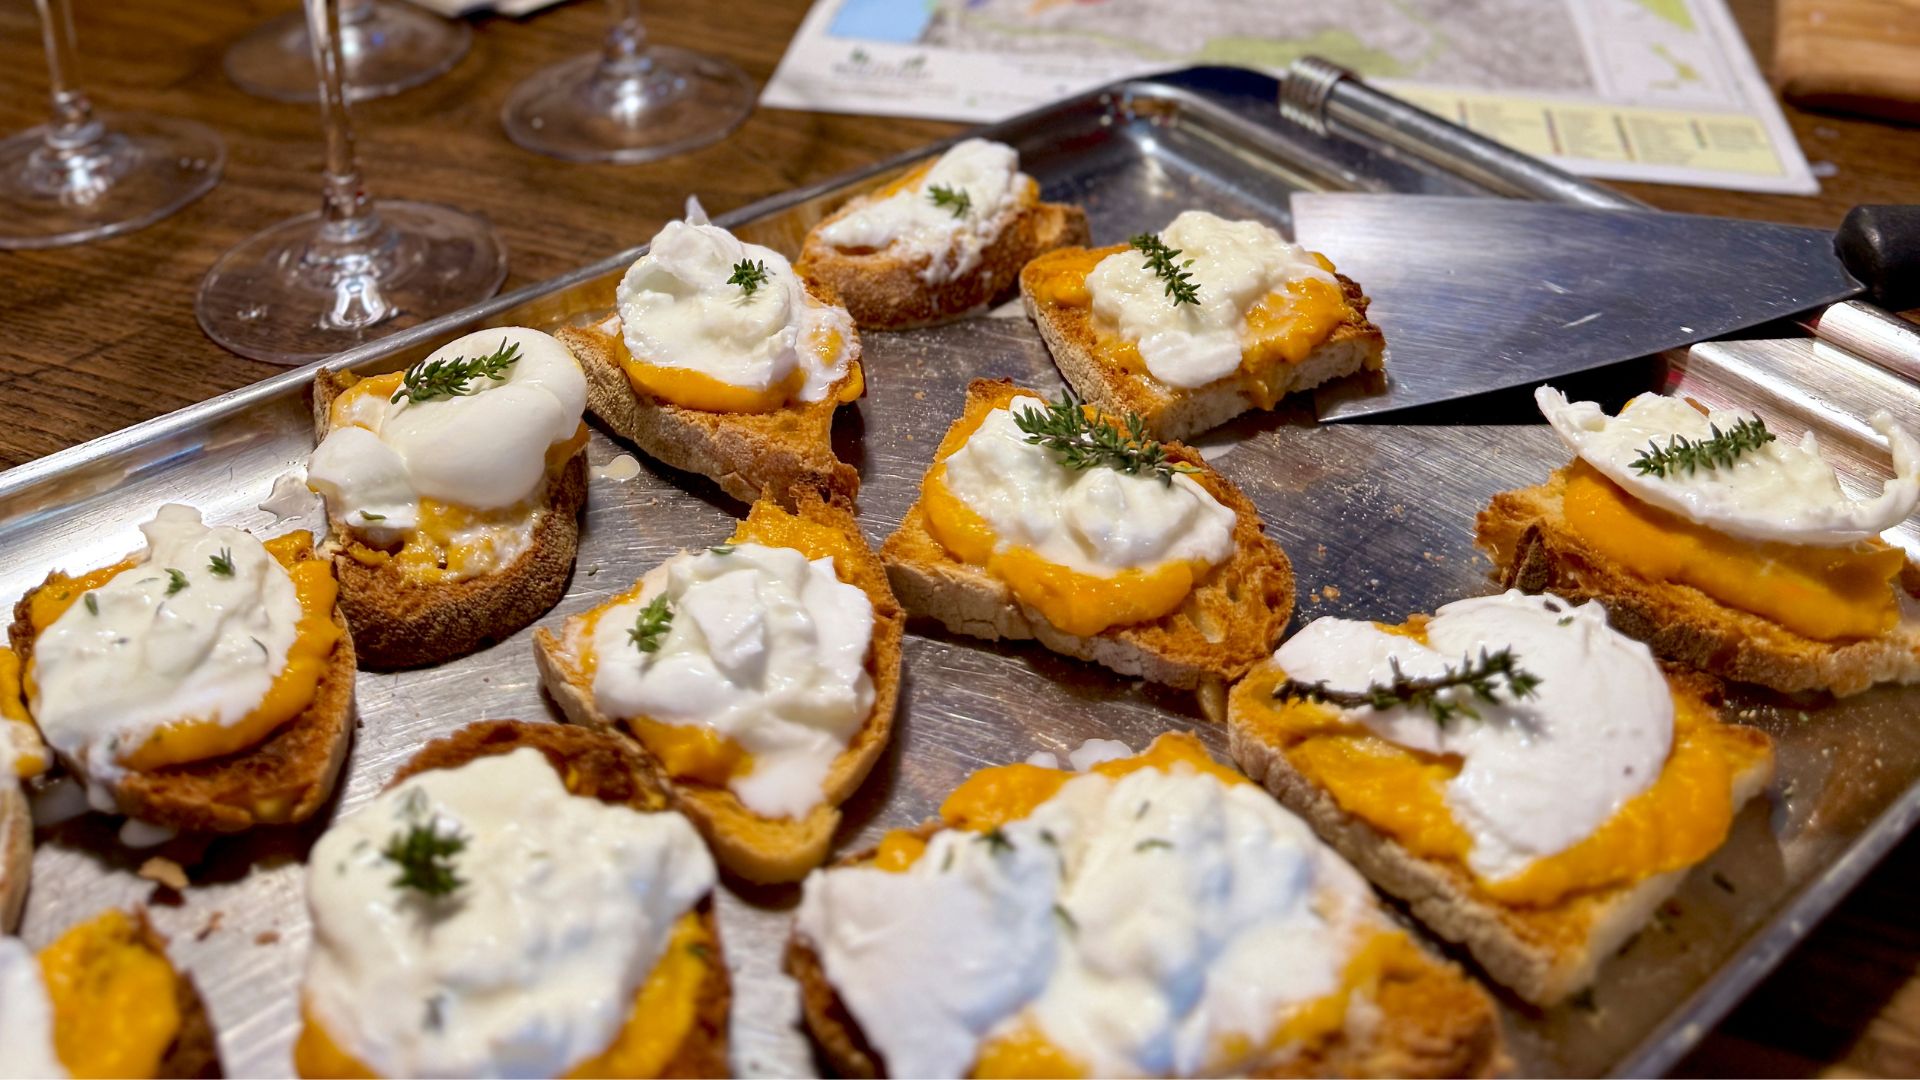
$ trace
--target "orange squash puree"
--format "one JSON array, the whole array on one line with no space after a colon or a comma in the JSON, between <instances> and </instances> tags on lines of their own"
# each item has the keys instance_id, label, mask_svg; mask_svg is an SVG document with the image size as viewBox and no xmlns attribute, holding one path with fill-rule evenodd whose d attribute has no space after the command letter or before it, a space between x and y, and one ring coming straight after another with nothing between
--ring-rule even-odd
<instances>
[{"instance_id":1,"label":"orange squash puree","mask_svg":"<svg viewBox=\"0 0 1920 1080\"><path fill-rule=\"evenodd\" d=\"M676 922L661 957L635 997L633 1009L606 1051L577 1065L565 1075L577 1078L614 1077L659 1077L695 1027L698 1017L700 991L719 953L715 941L697 912L688 912ZM340 1080L373 1080L378 1074L338 1044L303 1003L301 1030L293 1052L295 1071L301 1077Z\"/></svg>"},{"instance_id":2,"label":"orange squash puree","mask_svg":"<svg viewBox=\"0 0 1920 1080\"><path fill-rule=\"evenodd\" d=\"M1051 625L1068 634L1088 637L1112 627L1153 621L1179 608L1196 585L1211 571L1211 565L1199 560L1166 562L1151 567L1129 568L1111 576L1092 575L1050 562L1029 547L1002 545L988 522L951 491L945 481L944 460L960 447L986 419L987 413L958 421L923 482L920 505L929 534L959 560L979 566L1006 583L1018 598L1039 611Z\"/></svg>"},{"instance_id":3,"label":"orange squash puree","mask_svg":"<svg viewBox=\"0 0 1920 1080\"><path fill-rule=\"evenodd\" d=\"M785 379L763 390L740 387L692 369L654 364L633 356L627 347L623 332L612 333L613 353L636 391L687 408L710 412L761 413L774 411L794 402L805 382L805 373L797 368ZM857 400L864 392L864 379L859 362L850 360L847 375L830 389L827 399L839 405ZM830 365L844 347L844 338L836 331L829 331L806 344L824 365Z\"/></svg>"},{"instance_id":4,"label":"orange squash puree","mask_svg":"<svg viewBox=\"0 0 1920 1080\"><path fill-rule=\"evenodd\" d=\"M145 941L134 919L116 908L72 928L38 954L41 975L52 1006L53 1043L57 1057L74 1077L155 1077L166 1052L179 1033L181 1018L175 993L175 973L168 960Z\"/></svg>"},{"instance_id":5,"label":"orange squash puree","mask_svg":"<svg viewBox=\"0 0 1920 1080\"><path fill-rule=\"evenodd\" d=\"M32 730L32 721L25 704L21 662L18 655L11 648L0 647L0 722L22 723ZM47 768L46 755L38 752L30 753L16 753L14 760L14 772L18 777L25 778L37 776ZM0 731L0 740L8 739L8 735ZM38 743L37 731L33 742Z\"/></svg>"},{"instance_id":6,"label":"orange squash puree","mask_svg":"<svg viewBox=\"0 0 1920 1080\"><path fill-rule=\"evenodd\" d=\"M227 725L200 718L182 718L156 728L141 744L119 755L119 764L140 772L237 752L256 745L281 726L301 714L312 701L341 632L332 617L338 590L329 560L314 555L311 533L301 530L263 542L267 551L290 574L301 611L286 662L259 703L239 721ZM30 620L36 635L43 632L83 596L134 565L128 562L87 574L36 593L30 605ZM34 694L30 661L26 677L29 694Z\"/></svg>"},{"instance_id":7,"label":"orange squash puree","mask_svg":"<svg viewBox=\"0 0 1920 1080\"><path fill-rule=\"evenodd\" d=\"M1086 1064L1048 1040L1043 1032L1031 1020L1023 1020L1015 1030L989 1039L982 1044L969 1075L977 1080L1018 1080L1022 1078L1057 1078L1072 1080L1089 1076L1091 1071Z\"/></svg>"},{"instance_id":8,"label":"orange squash puree","mask_svg":"<svg viewBox=\"0 0 1920 1080\"><path fill-rule=\"evenodd\" d=\"M1636 499L1585 462L1576 460L1568 470L1563 513L1573 531L1599 552L1645 578L1688 584L1731 606L1757 614L1810 638L1826 641L1880 636L1892 629L1899 619L1896 580L1906 560L1903 552L1877 539L1845 547L1822 547L1750 541L1728 536Z\"/></svg>"},{"instance_id":9,"label":"orange squash puree","mask_svg":"<svg viewBox=\"0 0 1920 1080\"><path fill-rule=\"evenodd\" d=\"M1584 893L1626 885L1701 861L1723 842L1733 819L1731 788L1733 776L1771 754L1769 739L1757 730L1721 723L1706 702L1675 688L1674 746L1659 777L1580 843L1557 854L1539 859L1521 873L1496 882L1473 877L1488 897L1510 906L1547 907ZM1394 839L1416 857L1453 862L1467 874L1471 837L1452 815L1444 788L1460 772L1459 758L1421 753L1381 739L1364 726L1343 721L1337 709L1300 700L1276 702L1271 694L1286 676L1270 663L1256 670L1234 688L1234 707L1256 736L1280 748L1291 765L1348 811Z\"/></svg>"},{"instance_id":10,"label":"orange squash puree","mask_svg":"<svg viewBox=\"0 0 1920 1080\"><path fill-rule=\"evenodd\" d=\"M1298 364L1353 315L1340 287L1318 279L1302 279L1267 295L1247 311L1241 336L1242 356L1239 370L1223 378L1235 380L1263 408L1272 408L1288 380L1284 372L1288 366ZM1118 329L1094 314L1087 277L1104 258L1129 250L1125 244L1095 249L1073 248L1056 250L1034 259L1026 273L1036 303L1057 308L1083 309L1094 338L1094 353L1110 366L1152 378L1135 343L1119 337ZM1333 266L1324 256L1314 253L1316 262L1331 274Z\"/></svg>"}]
</instances>

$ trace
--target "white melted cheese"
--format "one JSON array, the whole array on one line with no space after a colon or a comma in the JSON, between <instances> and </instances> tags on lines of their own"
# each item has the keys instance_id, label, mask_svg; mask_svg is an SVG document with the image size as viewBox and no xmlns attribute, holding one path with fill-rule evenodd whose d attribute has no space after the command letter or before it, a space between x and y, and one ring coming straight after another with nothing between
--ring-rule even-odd
<instances>
[{"instance_id":1,"label":"white melted cheese","mask_svg":"<svg viewBox=\"0 0 1920 1080\"><path fill-rule=\"evenodd\" d=\"M1427 626L1428 644L1384 631L1370 622L1324 618L1310 624L1276 650L1274 661L1291 678L1344 691L1364 691L1371 683L1391 681L1394 661L1409 678L1435 677L1466 659L1511 648L1519 668L1541 680L1531 696L1516 701L1506 692L1492 705L1461 689L1442 693L1475 709L1482 718L1456 717L1442 728L1426 710L1350 708L1343 715L1392 743L1427 753L1459 756L1463 768L1446 786L1447 807L1473 840L1468 865L1485 880L1502 881L1582 841L1658 778L1671 751L1675 708L1669 687L1648 647L1611 629L1599 602L1575 606L1551 595L1529 595L1516 591L1454 602L1439 608Z\"/></svg>"},{"instance_id":2,"label":"white melted cheese","mask_svg":"<svg viewBox=\"0 0 1920 1080\"><path fill-rule=\"evenodd\" d=\"M626 273L615 291L627 351L637 360L657 367L684 369L732 386L758 392L770 391L800 374L798 401L819 402L848 373L854 325L844 309L816 302L807 292L788 260L771 248L743 242L723 228L706 223L704 214L690 199L689 220L668 223ZM750 293L728 281L741 261L763 263L767 279ZM821 344L834 335L840 344L830 357L821 356Z\"/></svg>"},{"instance_id":3,"label":"white melted cheese","mask_svg":"<svg viewBox=\"0 0 1920 1080\"><path fill-rule=\"evenodd\" d=\"M715 868L694 828L677 812L647 813L570 794L540 751L527 747L453 768L424 772L383 793L326 832L312 849L306 891L315 931L304 984L304 1003L335 1044L382 1076L558 1076L610 1046L632 1012L635 996L658 962L675 922L714 888ZM381 850L415 823L430 821L441 835L456 833L467 841L453 863L463 884L447 899L428 898L392 885L398 868Z\"/></svg>"},{"instance_id":4,"label":"white melted cheese","mask_svg":"<svg viewBox=\"0 0 1920 1080\"><path fill-rule=\"evenodd\" d=\"M962 447L945 459L945 482L950 491L989 524L1001 544L1030 548L1047 561L1093 575L1110 577L1124 570L1188 559L1216 565L1232 555L1235 515L1189 476L1176 474L1169 485L1147 474L1129 475L1104 467L1074 470L1061 465L1054 451L1028 442L1014 419L1028 408L1044 411L1046 404L1032 397L1021 397L990 413Z\"/></svg>"},{"instance_id":5,"label":"white melted cheese","mask_svg":"<svg viewBox=\"0 0 1920 1080\"><path fill-rule=\"evenodd\" d=\"M1097 774L1077 775L1027 817L1002 826L1003 845L963 830L942 830L904 873L859 867L816 870L806 881L796 927L821 956L827 976L894 1076L963 1076L984 1042L1029 1027L1103 1077L1201 1074L1235 1036L1263 1046L1286 1009L1336 991L1358 930L1374 918L1365 883L1272 798L1252 785L1226 785L1181 763L1170 773L1145 768L1116 780Z\"/></svg>"},{"instance_id":6,"label":"white melted cheese","mask_svg":"<svg viewBox=\"0 0 1920 1080\"><path fill-rule=\"evenodd\" d=\"M977 138L964 140L947 150L919 181L887 196L857 203L846 213L821 228L819 238L832 247L849 251L888 251L907 262L925 261L918 274L929 285L958 279L978 269L982 256L1023 208L1029 179L1019 171L1018 155L1010 146ZM953 207L935 204L930 192L936 187L965 192L968 208L956 217Z\"/></svg>"},{"instance_id":7,"label":"white melted cheese","mask_svg":"<svg viewBox=\"0 0 1920 1080\"><path fill-rule=\"evenodd\" d=\"M31 711L44 738L68 760L79 762L90 777L107 781L123 772L120 755L137 749L156 730L172 722L188 720L232 726L256 709L287 662L302 612L291 576L257 539L237 528L205 526L195 508L169 503L143 529L149 548L139 563L77 601L35 638L32 662L36 692L30 698ZM231 558L232 574L213 572L213 559ZM97 809L113 809L104 792L93 792ZM172 571L178 571L184 584L176 589Z\"/></svg>"},{"instance_id":8,"label":"white melted cheese","mask_svg":"<svg viewBox=\"0 0 1920 1080\"><path fill-rule=\"evenodd\" d=\"M36 955L17 937L0 937L0 1078L64 1078L70 1074L56 1054L53 1033L53 1011Z\"/></svg>"},{"instance_id":9,"label":"white melted cheese","mask_svg":"<svg viewBox=\"0 0 1920 1080\"><path fill-rule=\"evenodd\" d=\"M1304 248L1286 241L1275 229L1257 221L1229 221L1203 211L1185 211L1158 234L1165 245L1178 251L1174 262L1184 264L1198 290L1198 303L1175 305L1165 291L1166 283L1148 267L1143 253L1130 248L1103 259L1088 275L1087 284L1095 314L1127 341L1135 344L1150 374L1161 383L1178 388L1196 388L1233 374L1241 364L1247 313L1271 293L1284 291L1289 283L1309 279L1338 283Z\"/></svg>"},{"instance_id":10,"label":"white melted cheese","mask_svg":"<svg viewBox=\"0 0 1920 1080\"><path fill-rule=\"evenodd\" d=\"M426 358L427 363L491 355L504 346L518 346L518 357L500 381L477 377L466 384L467 393L419 401L363 393L337 401L332 428L309 459L307 483L325 498L332 515L377 544L398 539L418 525L422 498L479 511L501 510L530 502L547 480L546 450L577 434L585 405L585 376L567 348L549 334L519 326L478 330L445 345ZM511 537L461 536L456 542L513 545ZM502 553L502 562L518 552Z\"/></svg>"},{"instance_id":11,"label":"white melted cheese","mask_svg":"<svg viewBox=\"0 0 1920 1080\"><path fill-rule=\"evenodd\" d=\"M1844 546L1873 537L1903 522L1920 504L1920 444L1883 409L1869 421L1890 450L1894 473L1875 498L1861 501L1848 497L1810 429L1797 444L1780 437L1740 456L1727 466L1656 476L1635 471L1631 463L1651 445L1664 449L1676 435L1696 442L1754 417L1746 411L1712 410L1704 414L1682 399L1647 393L1631 400L1618 417L1608 417L1595 402L1570 402L1554 388L1542 386L1535 391L1536 402L1558 435L1579 457L1636 498L1724 534L1750 540L1817 546Z\"/></svg>"},{"instance_id":12,"label":"white melted cheese","mask_svg":"<svg viewBox=\"0 0 1920 1080\"><path fill-rule=\"evenodd\" d=\"M769 817L802 817L824 799L823 783L834 761L871 713L876 693L865 662L875 624L872 602L862 589L838 580L831 557L812 560L792 549L741 542L725 555L711 550L675 557L648 576L639 595L600 614L590 645L596 660L592 689L597 707L609 716L705 727L738 744L754 758L750 770L729 780L729 788L752 812ZM663 593L671 604L672 620L655 653L641 653L628 636L643 608Z\"/></svg>"}]
</instances>

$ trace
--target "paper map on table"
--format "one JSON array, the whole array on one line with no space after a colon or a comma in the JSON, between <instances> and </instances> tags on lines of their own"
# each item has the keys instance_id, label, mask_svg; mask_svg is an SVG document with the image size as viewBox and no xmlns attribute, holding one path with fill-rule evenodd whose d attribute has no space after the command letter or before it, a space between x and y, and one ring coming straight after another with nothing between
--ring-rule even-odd
<instances>
[{"instance_id":1,"label":"paper map on table","mask_svg":"<svg viewBox=\"0 0 1920 1080\"><path fill-rule=\"evenodd\" d=\"M763 96L766 106L990 122L1114 79L1199 64L1236 64L1278 72L1299 55L1322 55L1436 113L1582 175L1809 194L1819 187L1722 0L932 0L816 0Z\"/></svg>"}]
</instances>

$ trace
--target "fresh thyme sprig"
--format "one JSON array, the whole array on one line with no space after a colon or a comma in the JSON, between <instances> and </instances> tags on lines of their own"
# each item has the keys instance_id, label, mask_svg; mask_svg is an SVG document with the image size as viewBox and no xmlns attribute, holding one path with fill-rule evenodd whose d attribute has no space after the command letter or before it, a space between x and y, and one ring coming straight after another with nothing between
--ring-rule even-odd
<instances>
[{"instance_id":1,"label":"fresh thyme sprig","mask_svg":"<svg viewBox=\"0 0 1920 1080\"><path fill-rule=\"evenodd\" d=\"M504 381L508 371L520 358L519 346L503 338L500 346L492 354L471 358L462 356L449 360L423 361L408 368L404 374L402 387L393 394L389 401L396 403L404 398L415 404L443 397L465 396L476 392L470 385L473 380L482 378L493 381Z\"/></svg>"},{"instance_id":2,"label":"fresh thyme sprig","mask_svg":"<svg viewBox=\"0 0 1920 1080\"><path fill-rule=\"evenodd\" d=\"M1694 442L1681 435L1672 436L1663 449L1652 440L1631 464L1637 473L1664 478L1675 473L1683 472L1689 475L1700 469L1711 470L1732 465L1739 456L1775 440L1775 436L1767 430L1763 421L1756 419L1741 419L1725 433L1715 425L1710 425L1711 437Z\"/></svg>"},{"instance_id":3,"label":"fresh thyme sprig","mask_svg":"<svg viewBox=\"0 0 1920 1080\"><path fill-rule=\"evenodd\" d=\"M235 571L230 549L224 547L219 554L210 558L209 570L213 575L225 577L232 577Z\"/></svg>"},{"instance_id":4,"label":"fresh thyme sprig","mask_svg":"<svg viewBox=\"0 0 1920 1080\"><path fill-rule=\"evenodd\" d=\"M734 265L727 283L740 286L745 297L751 297L759 287L769 281L769 270L763 261L742 260Z\"/></svg>"},{"instance_id":5,"label":"fresh thyme sprig","mask_svg":"<svg viewBox=\"0 0 1920 1080\"><path fill-rule=\"evenodd\" d=\"M1403 674L1397 659L1390 659L1393 678L1385 683L1373 683L1364 691L1331 690L1324 681L1308 683L1289 678L1272 692L1276 699L1297 699L1346 707L1367 706L1379 711L1404 706L1426 710L1442 728L1459 715L1478 720L1480 715L1470 702L1441 697L1441 691L1464 686L1479 700L1491 704L1500 703L1502 691L1515 701L1532 696L1542 680L1520 668L1511 647L1492 653L1483 648L1477 662L1466 656L1457 668L1449 664L1442 675L1415 679Z\"/></svg>"},{"instance_id":6,"label":"fresh thyme sprig","mask_svg":"<svg viewBox=\"0 0 1920 1080\"><path fill-rule=\"evenodd\" d=\"M164 595L170 597L187 588L189 584L187 576L183 571L174 568L165 569L170 581Z\"/></svg>"},{"instance_id":7,"label":"fresh thyme sprig","mask_svg":"<svg viewBox=\"0 0 1920 1080\"><path fill-rule=\"evenodd\" d=\"M1142 417L1130 412L1125 418L1125 434L1108 420L1091 417L1070 392L1043 409L1027 406L1015 415L1015 424L1026 436L1025 442L1054 450L1063 466L1078 471L1103 465L1129 475L1147 474L1170 486L1174 474L1197 472L1195 466L1167 460L1164 446L1147 438Z\"/></svg>"},{"instance_id":8,"label":"fresh thyme sprig","mask_svg":"<svg viewBox=\"0 0 1920 1080\"><path fill-rule=\"evenodd\" d=\"M943 185L931 185L928 190L931 202L937 207L949 209L956 220L965 216L971 211L971 196L963 187L951 187Z\"/></svg>"},{"instance_id":9,"label":"fresh thyme sprig","mask_svg":"<svg viewBox=\"0 0 1920 1080\"><path fill-rule=\"evenodd\" d=\"M398 866L400 872L390 883L395 889L412 889L429 898L445 897L465 884L455 871L454 858L466 848L467 840L456 832L440 832L429 814L424 793L416 788L402 806L408 821L405 829L391 835L380 855Z\"/></svg>"},{"instance_id":10,"label":"fresh thyme sprig","mask_svg":"<svg viewBox=\"0 0 1920 1080\"><path fill-rule=\"evenodd\" d=\"M665 594L656 597L644 607L637 618L635 626L628 631L630 641L640 652L650 654L658 650L673 620L673 613Z\"/></svg>"},{"instance_id":11,"label":"fresh thyme sprig","mask_svg":"<svg viewBox=\"0 0 1920 1080\"><path fill-rule=\"evenodd\" d=\"M1192 266L1194 259L1188 259L1176 265L1175 260L1181 253L1181 249L1171 249L1157 235L1145 233L1131 237L1129 244L1147 256L1144 268L1153 270L1163 281L1166 295L1174 306L1198 303L1199 286L1191 280L1191 272L1185 268Z\"/></svg>"}]
</instances>

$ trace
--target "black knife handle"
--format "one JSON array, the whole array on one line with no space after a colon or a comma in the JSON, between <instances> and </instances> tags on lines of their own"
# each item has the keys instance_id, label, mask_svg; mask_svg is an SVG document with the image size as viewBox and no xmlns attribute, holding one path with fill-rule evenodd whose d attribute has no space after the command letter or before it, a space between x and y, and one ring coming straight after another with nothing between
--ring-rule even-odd
<instances>
[{"instance_id":1,"label":"black knife handle","mask_svg":"<svg viewBox=\"0 0 1920 1080\"><path fill-rule=\"evenodd\" d=\"M1849 211L1835 237L1835 250L1848 271L1866 286L1871 297L1880 305L1896 312L1920 306L1920 205L1860 205Z\"/></svg>"}]
</instances>

